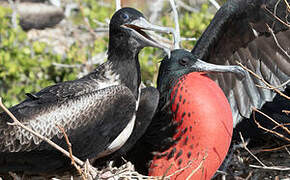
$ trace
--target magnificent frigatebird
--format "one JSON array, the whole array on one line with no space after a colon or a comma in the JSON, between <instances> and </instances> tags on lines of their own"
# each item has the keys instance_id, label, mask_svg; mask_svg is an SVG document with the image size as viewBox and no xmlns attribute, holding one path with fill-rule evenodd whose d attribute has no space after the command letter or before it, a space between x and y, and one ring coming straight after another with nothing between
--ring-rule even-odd
<instances>
[{"instance_id":1,"label":"magnificent frigatebird","mask_svg":"<svg viewBox=\"0 0 290 180\"><path fill-rule=\"evenodd\" d=\"M110 22L108 54L108 61L97 67L94 71L79 79L60 83L47 87L34 94L27 94L28 98L19 104L14 106L9 109L20 122L53 141L65 149L67 146L63 135L56 125L63 127L68 136L72 146L73 154L83 160L88 159L96 159L107 155L119 149L127 140L132 132L135 122L136 111L140 100L140 85L141 81L138 54L143 47L150 46L164 48L148 36L142 29L153 30L159 31L158 26L151 25L144 17L142 13L132 8L123 8L115 13ZM41 140L23 129L13 126L7 125L13 120L5 113L0 113L0 175L9 171L18 172L23 172L26 174L50 174L70 168L70 160ZM141 113L144 117L136 120L141 122L152 117L153 109L147 114ZM142 104L148 108L157 108L154 106L146 106L147 99L141 98ZM142 90L147 93L154 92L149 90ZM157 96L153 95L158 99L158 91Z\"/></svg>"},{"instance_id":2,"label":"magnificent frigatebird","mask_svg":"<svg viewBox=\"0 0 290 180\"><path fill-rule=\"evenodd\" d=\"M185 179L190 176L191 172L201 164L202 166L197 172L192 175L192 179L209 179L215 172L221 164L227 153L231 141L233 128L233 121L230 106L223 92L214 81L205 75L205 73L214 73L218 72L238 74L240 80L246 74L240 66L233 66L215 65L207 63L195 58L189 51L178 49L171 52L171 58L167 57L163 59L159 70L157 87L160 92L160 99L157 112L153 120L148 129L154 130L145 134L148 143L151 151L156 151L149 170L149 175L160 176L173 174L176 170L181 169L189 165L191 165L180 173L176 173L172 178Z\"/></svg>"},{"instance_id":3,"label":"magnificent frigatebird","mask_svg":"<svg viewBox=\"0 0 290 180\"><path fill-rule=\"evenodd\" d=\"M53 5L51 5L43 3L44 1L35 0L15 1L10 1L14 3L11 7L11 3L6 0L0 0L0 6L9 7L10 7L19 14L19 24L22 28L22 29L26 31L32 29L42 29L55 26L56 25L64 18L64 13L62 9Z\"/></svg>"},{"instance_id":4,"label":"magnificent frigatebird","mask_svg":"<svg viewBox=\"0 0 290 180\"><path fill-rule=\"evenodd\" d=\"M168 175L183 167L187 166L190 159L212 158L210 153L216 151L215 157L219 157L218 161L213 161L214 168L207 165L206 161L202 164L203 178L209 179L217 169L219 165L223 160L229 144L229 140L225 136L231 135L229 125L223 121L223 129L217 129L215 134L212 127L198 125L195 121L199 121L200 115L196 115L192 112L199 111L205 114L211 114L216 112L209 105L207 111L200 110L197 103L195 108L183 105L191 101L195 101L209 93L210 97L214 97L207 91L198 92L199 86L194 84L194 80L200 80L201 87L205 87L206 82L213 83L208 79L200 79L193 75L189 75L175 83L171 82L173 79L164 75L164 70L168 75L175 72L176 76L182 72L170 67L176 67L174 62L165 64L168 60L164 59L161 64L158 80L158 88L161 98L158 107L157 113L142 139L139 141L131 152L127 153L128 159L134 162L137 169L141 172L146 173L146 167L144 163L151 159L155 159L150 166L149 175ZM237 65L236 61L240 62L256 73L274 86L278 86L280 90L284 90L286 86L281 87L279 86L290 79L289 36L290 36L288 11L285 1L267 0L269 1L253 0L229 0L219 10L203 34L199 39L191 52L194 57L188 59L200 59L214 64L225 65ZM265 102L273 100L275 93L270 89L256 87L256 84L263 85L261 81L247 73L242 80L232 73L208 73L209 77L217 82L228 100L231 108L233 120L233 127L242 122L242 119L251 115L252 107L261 108ZM191 93L202 93L197 97L191 97L190 92L186 92L184 86L186 86L194 92ZM225 115L226 106L216 116L217 121ZM217 95L221 93L218 86L213 85L208 89L216 91ZM206 141L211 142L212 138L219 138L216 145L209 143L207 147ZM177 173L174 177L177 179L184 179L182 173ZM187 133L197 124L197 130L191 132L191 137ZM219 109L222 104L217 100L214 108ZM211 126L219 127L219 123L214 121ZM225 146L221 147L219 142L222 142L225 137ZM170 89L163 89L166 85L160 86L165 82ZM212 119L200 119L211 122ZM220 154L218 147L223 149ZM189 175L188 171L185 170L185 175ZM189 119L193 120L188 122L184 122ZM221 132L224 128L228 131ZM180 110L182 113L176 115ZM179 127L183 128L181 133ZM171 60L175 58L173 54ZM289 100L288 104L285 108L289 107ZM200 171L195 174L200 175ZM175 104L177 99L179 103ZM139 155L140 158L134 158ZM188 125L194 121L192 125ZM196 154L192 154L193 150ZM195 163L193 167L197 167ZM145 149L148 153L144 152Z\"/></svg>"}]
</instances>

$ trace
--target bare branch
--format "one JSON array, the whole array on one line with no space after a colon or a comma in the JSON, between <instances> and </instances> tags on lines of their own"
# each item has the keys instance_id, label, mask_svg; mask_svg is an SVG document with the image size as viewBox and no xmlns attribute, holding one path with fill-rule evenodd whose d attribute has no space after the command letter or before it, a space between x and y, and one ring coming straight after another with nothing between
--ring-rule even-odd
<instances>
[{"instance_id":1,"label":"bare branch","mask_svg":"<svg viewBox=\"0 0 290 180\"><path fill-rule=\"evenodd\" d=\"M280 124L274 120L274 119L262 112L255 108L251 108L254 109L252 110L258 112L274 123L276 125L279 127L280 127L284 130L290 135L290 130L286 127L281 124Z\"/></svg>"},{"instance_id":2,"label":"bare branch","mask_svg":"<svg viewBox=\"0 0 290 180\"><path fill-rule=\"evenodd\" d=\"M152 4L148 7L150 12L150 16L149 18L150 22L156 22L157 18L160 17L160 12L162 12L163 4L164 4L164 0L156 0L151 2Z\"/></svg>"},{"instance_id":3,"label":"bare branch","mask_svg":"<svg viewBox=\"0 0 290 180\"><path fill-rule=\"evenodd\" d=\"M12 0L8 0L9 3L12 10L12 16L11 20L13 29L17 28L17 8L16 6L18 5L16 4L20 2L17 0L15 2Z\"/></svg>"},{"instance_id":4,"label":"bare branch","mask_svg":"<svg viewBox=\"0 0 290 180\"><path fill-rule=\"evenodd\" d=\"M288 85L286 84L290 83L290 79L280 85L279 86L267 87L262 86L258 85L255 85L258 87L267 89L272 90L278 88L283 88L281 87Z\"/></svg>"},{"instance_id":5,"label":"bare branch","mask_svg":"<svg viewBox=\"0 0 290 180\"><path fill-rule=\"evenodd\" d=\"M280 150L286 148L290 146L290 144L286 144L288 145L284 145L280 147L268 149L264 149L258 151L260 152L268 152Z\"/></svg>"},{"instance_id":6,"label":"bare branch","mask_svg":"<svg viewBox=\"0 0 290 180\"><path fill-rule=\"evenodd\" d=\"M34 131L28 127L27 127L24 125L19 121L17 119L4 105L2 102L2 98L0 96L0 107L12 118L13 122L14 123L7 123L8 125L17 126L21 127L22 128L39 138L47 143L62 153L73 160L71 161L75 163L73 164L76 165L75 162L79 165L83 167L85 164L84 162L73 155L70 149L70 153L68 152L64 149L59 146L49 139ZM84 176L90 176L95 177L96 173L97 170L90 165L89 166L89 170L87 174L82 174L83 179L88 179ZM67 137L63 129L62 130L63 132L67 142L69 146L70 144ZM68 147L70 148L70 146Z\"/></svg>"},{"instance_id":7,"label":"bare branch","mask_svg":"<svg viewBox=\"0 0 290 180\"><path fill-rule=\"evenodd\" d=\"M82 170L81 169L75 162L74 157L73 159L72 147L71 143L70 143L67 135L65 131L61 126L57 125L56 125L62 133L64 135L66 142L68 146L70 156L71 162L71 163L77 170L84 180L85 179L86 179L84 175Z\"/></svg>"},{"instance_id":8,"label":"bare branch","mask_svg":"<svg viewBox=\"0 0 290 180\"><path fill-rule=\"evenodd\" d=\"M290 167L278 166L267 166L263 167L265 166L250 165L249 164L250 167L262 169L271 170L287 171L289 171L290 169Z\"/></svg>"},{"instance_id":9,"label":"bare branch","mask_svg":"<svg viewBox=\"0 0 290 180\"><path fill-rule=\"evenodd\" d=\"M116 6L116 10L117 12L120 8L121 10L121 0L115 0Z\"/></svg>"},{"instance_id":10,"label":"bare branch","mask_svg":"<svg viewBox=\"0 0 290 180\"><path fill-rule=\"evenodd\" d=\"M288 115L290 114L290 110L282 110L282 112Z\"/></svg>"},{"instance_id":11,"label":"bare branch","mask_svg":"<svg viewBox=\"0 0 290 180\"><path fill-rule=\"evenodd\" d=\"M188 11L196 13L200 11L196 8L194 8L188 5L181 0L176 0L176 4Z\"/></svg>"},{"instance_id":12,"label":"bare branch","mask_svg":"<svg viewBox=\"0 0 290 180\"><path fill-rule=\"evenodd\" d=\"M86 26L88 30L93 36L94 37L95 37L96 39L97 35L92 28L89 22L88 18L85 17L85 15L83 7L80 0L78 0L77 3L78 3L81 14L81 16L82 16L85 23L85 27Z\"/></svg>"},{"instance_id":13,"label":"bare branch","mask_svg":"<svg viewBox=\"0 0 290 180\"><path fill-rule=\"evenodd\" d=\"M175 28L174 44L174 49L179 49L180 47L180 31L179 22L177 8L175 4L174 0L170 0L170 4L173 11L174 16Z\"/></svg>"},{"instance_id":14,"label":"bare branch","mask_svg":"<svg viewBox=\"0 0 290 180\"><path fill-rule=\"evenodd\" d=\"M277 14L275 14L269 10L266 6L262 7L276 19L281 23L289 28L290 26L290 25L285 22L278 17L275 15Z\"/></svg>"},{"instance_id":15,"label":"bare branch","mask_svg":"<svg viewBox=\"0 0 290 180\"><path fill-rule=\"evenodd\" d=\"M185 179L187 180L191 179L191 178L195 172L196 173L200 168L202 168L204 162L208 155L207 152L204 157L203 158L203 159L197 168L192 171L191 174Z\"/></svg>"},{"instance_id":16,"label":"bare branch","mask_svg":"<svg viewBox=\"0 0 290 180\"><path fill-rule=\"evenodd\" d=\"M56 149L58 150L68 157L70 157L70 156L69 152L68 152L59 146L49 139L43 136L29 128L24 125L19 121L16 118L4 105L2 102L2 98L0 96L0 107L12 118L13 122L14 123L7 123L8 125L17 126L18 126L22 128L36 136L42 140L46 142ZM80 165L83 166L84 164L84 162L77 158L78 157L73 156L74 160Z\"/></svg>"},{"instance_id":17,"label":"bare branch","mask_svg":"<svg viewBox=\"0 0 290 180\"><path fill-rule=\"evenodd\" d=\"M289 58L290 58L289 53L288 55L287 51L284 50L279 43L273 31L268 25L268 24L265 25L269 28L268 29L270 32L278 48Z\"/></svg>"},{"instance_id":18,"label":"bare branch","mask_svg":"<svg viewBox=\"0 0 290 180\"><path fill-rule=\"evenodd\" d=\"M220 5L218 4L216 0L209 0L211 4L212 2L213 5L217 10L220 9Z\"/></svg>"},{"instance_id":19,"label":"bare branch","mask_svg":"<svg viewBox=\"0 0 290 180\"><path fill-rule=\"evenodd\" d=\"M277 136L282 138L290 142L290 139L279 133L275 131L271 130L268 129L260 125L260 124L256 119L255 114L256 110L258 111L256 112L261 112L256 109L253 109L253 119L256 124L257 124L258 128L265 130L267 132L277 135ZM283 127L282 125L281 127Z\"/></svg>"},{"instance_id":20,"label":"bare branch","mask_svg":"<svg viewBox=\"0 0 290 180\"><path fill-rule=\"evenodd\" d=\"M247 147L247 143L245 143L244 139L241 133L242 132L239 132L241 140L242 140L242 147L251 155L264 167L267 167L264 163L257 158Z\"/></svg>"},{"instance_id":21,"label":"bare branch","mask_svg":"<svg viewBox=\"0 0 290 180\"><path fill-rule=\"evenodd\" d=\"M260 80L268 87L273 88L274 91L287 99L290 100L290 97L289 97L270 84L263 79L263 78L259 76L251 70L249 69L245 66L239 62L236 63L241 66L241 67L247 71L255 77Z\"/></svg>"}]
</instances>

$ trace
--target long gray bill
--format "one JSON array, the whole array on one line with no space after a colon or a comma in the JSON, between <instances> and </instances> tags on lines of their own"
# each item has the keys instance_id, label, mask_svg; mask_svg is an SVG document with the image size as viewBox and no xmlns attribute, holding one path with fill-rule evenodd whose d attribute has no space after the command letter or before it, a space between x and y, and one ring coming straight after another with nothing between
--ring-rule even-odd
<instances>
[{"instance_id":1,"label":"long gray bill","mask_svg":"<svg viewBox=\"0 0 290 180\"><path fill-rule=\"evenodd\" d=\"M205 62L203 60L197 59L196 63L191 67L194 71L202 72L206 72L209 73L214 72L227 73L227 72L231 73L235 73L241 81L246 75L246 72L242 67L233 65L217 65Z\"/></svg>"}]
</instances>

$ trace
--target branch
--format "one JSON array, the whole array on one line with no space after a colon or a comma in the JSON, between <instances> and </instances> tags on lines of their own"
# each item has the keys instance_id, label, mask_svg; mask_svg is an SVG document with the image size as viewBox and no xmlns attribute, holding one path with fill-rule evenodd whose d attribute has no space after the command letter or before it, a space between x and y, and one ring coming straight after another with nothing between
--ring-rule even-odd
<instances>
[{"instance_id":1,"label":"branch","mask_svg":"<svg viewBox=\"0 0 290 180\"><path fill-rule=\"evenodd\" d=\"M181 7L188 11L195 13L198 13L200 11L196 8L194 8L188 5L182 1L180 0L176 0L176 4L177 4Z\"/></svg>"},{"instance_id":2,"label":"branch","mask_svg":"<svg viewBox=\"0 0 290 180\"><path fill-rule=\"evenodd\" d=\"M71 163L77 170L84 180L85 179L86 179L84 175L82 170L81 169L75 162L74 157L73 159L72 147L71 143L70 143L67 135L65 131L61 126L57 125L56 125L62 133L64 135L66 142L68 146L70 156L71 162Z\"/></svg>"},{"instance_id":3,"label":"branch","mask_svg":"<svg viewBox=\"0 0 290 180\"><path fill-rule=\"evenodd\" d=\"M284 130L290 135L290 130L286 127L281 124L280 124L273 119L269 116L255 108L251 108L254 109L252 110L258 112L270 120L276 125L279 127L280 127Z\"/></svg>"},{"instance_id":4,"label":"branch","mask_svg":"<svg viewBox=\"0 0 290 180\"><path fill-rule=\"evenodd\" d=\"M265 87L260 85L255 85L258 87L266 89L273 90L277 88L283 88L281 87L288 85L286 84L290 83L290 79L280 85L278 86L269 87Z\"/></svg>"},{"instance_id":5,"label":"branch","mask_svg":"<svg viewBox=\"0 0 290 180\"><path fill-rule=\"evenodd\" d=\"M16 8L18 1L16 0L14 3L13 0L8 0L9 3L12 10L12 16L11 20L13 29L16 29L17 27L17 6Z\"/></svg>"},{"instance_id":6,"label":"branch","mask_svg":"<svg viewBox=\"0 0 290 180\"><path fill-rule=\"evenodd\" d=\"M237 60L237 64L241 66L241 67L247 71L255 77L261 81L268 87L273 88L274 91L287 99L290 100L290 97L289 97L270 84L263 79L263 78L259 76L251 70L249 69L245 66L239 62Z\"/></svg>"},{"instance_id":7,"label":"branch","mask_svg":"<svg viewBox=\"0 0 290 180\"><path fill-rule=\"evenodd\" d=\"M28 127L24 125L19 121L17 119L4 105L2 102L2 98L0 96L0 107L12 118L13 122L11 123L7 123L8 125L21 127L22 128L39 138L47 143L62 153L69 158L72 159L72 163L73 161L75 166L76 165L75 162L82 167L86 165L83 161L72 155L72 154L69 141L68 140L67 136L62 128L64 135L65 133L65 138L69 146L70 152L70 153L66 151L66 150L59 146L55 143L49 139L34 131ZM90 164L86 166L90 167L88 173L84 174L82 172L83 179L87 179L87 178L83 176L83 175L88 176L92 176L93 178L97 175L95 167L94 169ZM78 167L77 170L79 170Z\"/></svg>"},{"instance_id":8,"label":"branch","mask_svg":"<svg viewBox=\"0 0 290 180\"><path fill-rule=\"evenodd\" d=\"M6 123L9 125L14 126L18 126L24 129L37 137L51 145L53 147L61 152L68 157L70 157L70 156L69 152L68 152L59 146L49 139L43 136L29 128L24 125L19 121L16 118L4 105L2 102L2 98L0 96L0 107L12 118L13 122L14 123ZM81 160L74 156L72 156L75 161L76 162L81 166L85 165L83 164L85 163Z\"/></svg>"},{"instance_id":9,"label":"branch","mask_svg":"<svg viewBox=\"0 0 290 180\"><path fill-rule=\"evenodd\" d=\"M213 5L217 10L220 9L220 5L216 2L218 1L213 0L209 0L211 4L212 2Z\"/></svg>"},{"instance_id":10,"label":"branch","mask_svg":"<svg viewBox=\"0 0 290 180\"><path fill-rule=\"evenodd\" d=\"M121 10L121 0L115 0L116 6L116 10L117 12L120 8Z\"/></svg>"},{"instance_id":11,"label":"branch","mask_svg":"<svg viewBox=\"0 0 290 180\"><path fill-rule=\"evenodd\" d=\"M254 165L249 165L250 167L262 169L271 170L287 171L289 171L290 169L290 167L278 166L265 166L267 167Z\"/></svg>"},{"instance_id":12,"label":"branch","mask_svg":"<svg viewBox=\"0 0 290 180\"><path fill-rule=\"evenodd\" d=\"M175 4L174 0L170 0L170 4L173 11L174 16L175 28L174 44L174 49L179 49L180 47L180 30L178 16L177 8Z\"/></svg>"},{"instance_id":13,"label":"branch","mask_svg":"<svg viewBox=\"0 0 290 180\"><path fill-rule=\"evenodd\" d=\"M197 168L192 171L191 174L185 179L187 180L191 179L192 175L198 171L196 170L200 170L198 169L202 168L204 162L208 155L206 152L205 156L204 156L202 161Z\"/></svg>"},{"instance_id":14,"label":"branch","mask_svg":"<svg viewBox=\"0 0 290 180\"><path fill-rule=\"evenodd\" d=\"M247 147L247 143L245 143L244 139L241 133L242 132L239 132L241 140L242 140L242 146L251 156L252 154L252 158L253 156L263 167L267 167L264 163L257 158Z\"/></svg>"},{"instance_id":15,"label":"branch","mask_svg":"<svg viewBox=\"0 0 290 180\"><path fill-rule=\"evenodd\" d=\"M85 14L83 8L83 7L80 0L78 0L77 3L78 3L81 14L81 16L82 16L85 23L85 25L90 33L92 34L94 38L97 38L97 35L92 28L87 18L86 19Z\"/></svg>"},{"instance_id":16,"label":"branch","mask_svg":"<svg viewBox=\"0 0 290 180\"><path fill-rule=\"evenodd\" d=\"M290 26L290 25L285 22L282 20L277 16L276 15L276 14L272 12L265 6L262 7L269 13L277 20L281 23L289 28Z\"/></svg>"},{"instance_id":17,"label":"branch","mask_svg":"<svg viewBox=\"0 0 290 180\"><path fill-rule=\"evenodd\" d=\"M262 129L267 132L277 135L277 136L282 138L290 142L290 139L279 133L275 131L271 130L268 129L260 125L259 121L258 123L255 117L255 110L253 110L253 119L256 124L257 124L258 128Z\"/></svg>"},{"instance_id":18,"label":"branch","mask_svg":"<svg viewBox=\"0 0 290 180\"><path fill-rule=\"evenodd\" d=\"M273 37L276 44L281 51L290 59L290 57L288 53L286 53L288 52L284 50L279 43L273 31L268 25L267 23L266 25L267 27Z\"/></svg>"}]
</instances>

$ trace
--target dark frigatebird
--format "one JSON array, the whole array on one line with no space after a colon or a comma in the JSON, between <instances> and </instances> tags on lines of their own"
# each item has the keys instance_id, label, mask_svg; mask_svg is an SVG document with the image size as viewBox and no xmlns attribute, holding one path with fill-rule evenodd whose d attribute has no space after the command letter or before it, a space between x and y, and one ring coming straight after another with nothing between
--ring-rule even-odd
<instances>
[{"instance_id":1,"label":"dark frigatebird","mask_svg":"<svg viewBox=\"0 0 290 180\"><path fill-rule=\"evenodd\" d=\"M184 179L188 176L192 179L210 179L225 157L231 137L231 128L236 126L251 115L252 107L261 108L265 102L273 100L275 93L270 89L255 87L264 83L247 73L243 80L234 73L208 73L207 75L219 85L218 87L209 79L198 73L185 74L191 72L191 66L187 65L188 61L193 61L200 59L210 63L222 65L237 65L236 61L240 62L256 73L274 86L278 86L280 90L289 89L289 84L281 87L279 86L290 79L290 59L289 54L290 36L289 25L285 24L290 21L286 1L266 0L229 0L222 6L197 42L190 55L185 59L178 55L179 50L172 54L170 62L165 58L161 64L158 80L158 89L161 94L156 116L153 119L144 136L137 143L133 150L127 153L127 158L134 163L138 171L145 173L147 167L143 162L153 159L149 171L149 175L169 175L176 172L172 179ZM229 102L233 120L233 126L231 127L227 104L222 96L222 91ZM176 66L184 64L183 69L189 68L181 72ZM179 170L187 166L189 170ZM202 67L195 70L202 71ZM180 53L186 56L187 52ZM288 102L285 108L290 107ZM197 172L192 173L196 168ZM208 105L202 103L209 103Z\"/></svg>"},{"instance_id":2,"label":"dark frigatebird","mask_svg":"<svg viewBox=\"0 0 290 180\"><path fill-rule=\"evenodd\" d=\"M151 46L160 48L164 48L145 33L143 29L159 31L158 26L151 25L144 17L142 13L132 8L123 8L115 13L110 22L108 54L108 61L97 67L94 71L79 79L60 83L47 87L34 94L27 94L28 98L19 104L14 106L9 109L19 121L28 127L53 141L65 149L67 146L62 132L58 129L57 125L63 127L68 136L72 146L73 154L83 160L90 159L97 159L112 153L122 147L132 133L135 122L136 111L138 107L139 101L141 99L140 105L145 106L142 108L151 108L148 114L141 113L144 117L138 117L136 121L144 123L144 119L149 121L157 106L151 106L144 97L140 98L140 87L141 79L138 55L141 49L146 46ZM70 168L70 160L64 156L45 142L26 131L18 127L7 125L13 120L5 113L0 113L0 174L4 174L9 171L18 172L22 172L26 174L50 174ZM156 97L158 102L158 92L148 90L144 89L144 96L149 96L148 93L154 93L150 96ZM139 133L135 131L135 135L140 137Z\"/></svg>"},{"instance_id":3,"label":"dark frigatebird","mask_svg":"<svg viewBox=\"0 0 290 180\"><path fill-rule=\"evenodd\" d=\"M185 179L190 176L190 174L192 179L207 179L213 175L222 162L226 155L231 142L233 127L233 121L230 106L223 92L214 81L204 74L218 72L238 74L241 79L246 74L240 66L231 66L215 65L207 63L195 58L190 52L180 49L172 51L170 59L167 57L163 59L159 70L157 86L160 93L160 99L157 112L148 130L153 129L155 131L150 131L145 135L148 139L148 145L150 142L151 151L157 151L161 153L155 153L148 175L160 176L173 174L177 170L191 165L180 173L176 173L172 178ZM195 169L199 170L192 175L191 174ZM198 169L198 165L202 165L201 169Z\"/></svg>"},{"instance_id":4,"label":"dark frigatebird","mask_svg":"<svg viewBox=\"0 0 290 180\"><path fill-rule=\"evenodd\" d=\"M45 2L43 1L34 0L16 1L11 1L13 4L12 8L11 5L7 0L0 0L0 6L9 7L10 7L19 14L19 24L22 28L23 30L27 31L31 29L44 29L49 27L53 27L59 23L64 17L64 13L62 9L53 5L43 3Z\"/></svg>"}]
</instances>

